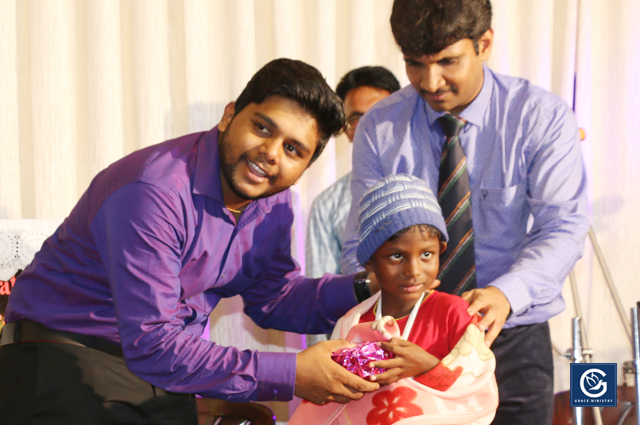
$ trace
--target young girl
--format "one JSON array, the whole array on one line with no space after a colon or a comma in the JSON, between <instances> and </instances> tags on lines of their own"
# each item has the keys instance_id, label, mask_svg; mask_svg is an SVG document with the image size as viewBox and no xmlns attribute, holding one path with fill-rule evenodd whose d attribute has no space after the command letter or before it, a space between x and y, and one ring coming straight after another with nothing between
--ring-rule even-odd
<instances>
[{"instance_id":1,"label":"young girl","mask_svg":"<svg viewBox=\"0 0 640 425\"><path fill-rule=\"evenodd\" d=\"M338 322L331 338L344 338L353 342L379 341L382 348L395 356L391 359L372 362L368 366L387 369L382 373L368 378L382 384L380 389L346 405L330 403L320 407L306 402L296 411L289 424L311 424L348 423L369 425L450 423L489 424L493 418L498 400L494 374L495 362L493 355L484 343L484 335L476 327L477 317L467 314L468 304L460 297L434 291L438 284L439 256L447 247L446 226L436 199L424 182L410 175L393 175L385 178L370 188L360 202L360 241L357 251L358 261L369 271L375 273L381 288L380 292L351 310Z\"/></svg>"}]
</instances>

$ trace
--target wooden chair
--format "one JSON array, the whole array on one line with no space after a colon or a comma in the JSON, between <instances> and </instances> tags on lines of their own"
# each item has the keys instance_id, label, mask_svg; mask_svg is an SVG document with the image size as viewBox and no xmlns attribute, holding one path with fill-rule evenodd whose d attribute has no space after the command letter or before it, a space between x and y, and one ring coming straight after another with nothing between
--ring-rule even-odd
<instances>
[{"instance_id":1,"label":"wooden chair","mask_svg":"<svg viewBox=\"0 0 640 425\"><path fill-rule=\"evenodd\" d=\"M272 411L266 406L256 403L239 403L213 399L197 398L198 421L199 425L274 425L276 419Z\"/></svg>"}]
</instances>

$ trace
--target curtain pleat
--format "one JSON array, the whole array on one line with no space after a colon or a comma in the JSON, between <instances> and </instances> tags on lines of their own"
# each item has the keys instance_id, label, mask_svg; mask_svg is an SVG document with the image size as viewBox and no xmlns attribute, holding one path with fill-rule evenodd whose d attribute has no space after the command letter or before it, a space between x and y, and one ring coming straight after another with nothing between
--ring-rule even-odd
<instances>
[{"instance_id":1,"label":"curtain pleat","mask_svg":"<svg viewBox=\"0 0 640 425\"><path fill-rule=\"evenodd\" d=\"M18 99L17 27L18 23L16 6L14 2L2 1L0 5L0 59L0 116L0 130L3 135L0 139L0 172L2 176L0 180L0 192L2 196L0 206L0 217L22 217L20 146L18 142L20 138L19 130Z\"/></svg>"},{"instance_id":2,"label":"curtain pleat","mask_svg":"<svg viewBox=\"0 0 640 425\"><path fill-rule=\"evenodd\" d=\"M30 51L31 67L30 71L33 159L33 170L35 183L32 189L35 196L35 218L47 218L58 217L67 213L77 201L77 192L78 158L77 151L78 77L75 59L76 53L76 12L74 2L70 0L52 2L44 0L35 0L31 2L29 13L30 23Z\"/></svg>"},{"instance_id":3,"label":"curtain pleat","mask_svg":"<svg viewBox=\"0 0 640 425\"><path fill-rule=\"evenodd\" d=\"M97 172L103 169L124 155L123 94L121 22L120 3L107 0L87 0L85 9L86 23L83 36L77 38L82 41L86 56L86 72L83 76L86 86L80 96L86 118L78 124L82 134L80 146L85 165L79 171L83 178L78 191L83 191Z\"/></svg>"}]
</instances>

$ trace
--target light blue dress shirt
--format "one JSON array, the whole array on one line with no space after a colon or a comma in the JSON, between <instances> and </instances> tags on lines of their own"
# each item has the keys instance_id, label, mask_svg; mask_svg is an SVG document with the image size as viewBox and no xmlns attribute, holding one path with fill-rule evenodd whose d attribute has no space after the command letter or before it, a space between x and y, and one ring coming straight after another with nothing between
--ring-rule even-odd
<instances>
[{"instance_id":1,"label":"light blue dress shirt","mask_svg":"<svg viewBox=\"0 0 640 425\"><path fill-rule=\"evenodd\" d=\"M338 180L317 196L312 205L307 232L305 255L305 275L312 278L321 277L326 273L340 274L340 260L342 248L342 241L352 200L350 187L351 179L351 172Z\"/></svg>"},{"instance_id":2,"label":"light blue dress shirt","mask_svg":"<svg viewBox=\"0 0 640 425\"><path fill-rule=\"evenodd\" d=\"M460 135L461 144L466 154L470 181L475 243L476 266L478 287L495 286L505 294L511 305L512 313L504 328L543 322L564 310L565 306L561 293L563 282L582 253L589 224L586 197L586 177L579 143L578 130L573 112L560 98L531 84L526 80L498 75L485 66L483 87L477 97L460 115L468 121ZM355 255L357 244L358 201L367 189L385 175L397 173L408 173L421 178L437 192L440 156L445 137L436 119L443 114L432 109L409 85L378 103L359 121L354 141L352 183L353 200L344 239L341 269L345 274L360 269Z\"/></svg>"}]
</instances>

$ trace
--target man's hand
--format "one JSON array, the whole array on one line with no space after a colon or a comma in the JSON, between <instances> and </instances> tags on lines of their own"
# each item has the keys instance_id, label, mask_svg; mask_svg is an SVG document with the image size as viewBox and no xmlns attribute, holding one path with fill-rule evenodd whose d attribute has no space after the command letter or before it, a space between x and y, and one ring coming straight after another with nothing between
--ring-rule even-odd
<instances>
[{"instance_id":1,"label":"man's hand","mask_svg":"<svg viewBox=\"0 0 640 425\"><path fill-rule=\"evenodd\" d=\"M497 288L492 286L488 286L480 289L473 289L462 294L461 297L470 304L468 311L471 316L479 313L483 313L483 318L478 322L477 327L482 331L486 331L485 340L486 345L490 347L493 342L500 332L506 321L508 315L511 309L509 302L504 294Z\"/></svg>"},{"instance_id":2,"label":"man's hand","mask_svg":"<svg viewBox=\"0 0 640 425\"><path fill-rule=\"evenodd\" d=\"M295 395L317 404L323 404L329 401L334 401L340 403L346 403L352 400L358 400L367 392L372 392L379 388L378 384L367 381L348 371L331 359L331 353L344 348L352 347L355 345L344 340L331 340L320 342L297 354Z\"/></svg>"},{"instance_id":3,"label":"man's hand","mask_svg":"<svg viewBox=\"0 0 640 425\"><path fill-rule=\"evenodd\" d=\"M395 358L389 360L377 361L369 363L371 367L378 367L388 369L381 374L371 376L370 379L382 385L387 385L404 378L416 376L425 373L434 367L439 363L438 359L414 343L398 338L393 338L389 341L380 343L381 348L395 355Z\"/></svg>"}]
</instances>

